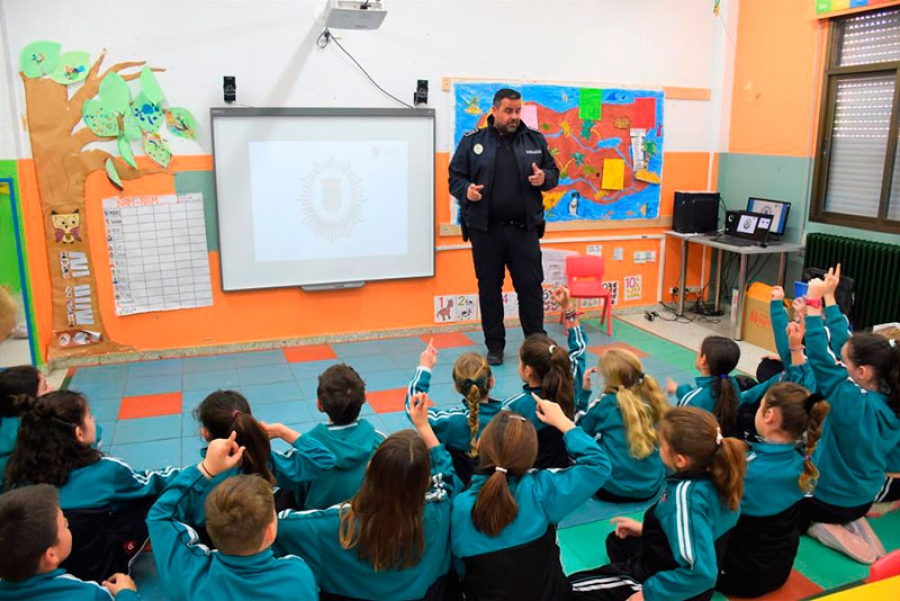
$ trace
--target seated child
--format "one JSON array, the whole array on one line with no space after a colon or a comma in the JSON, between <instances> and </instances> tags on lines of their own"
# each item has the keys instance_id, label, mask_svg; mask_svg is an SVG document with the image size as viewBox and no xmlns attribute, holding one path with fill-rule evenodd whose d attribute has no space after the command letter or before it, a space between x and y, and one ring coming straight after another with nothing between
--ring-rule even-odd
<instances>
[{"instance_id":1,"label":"seated child","mask_svg":"<svg viewBox=\"0 0 900 601\"><path fill-rule=\"evenodd\" d=\"M568 451L575 459L574 465L564 470L532 470L539 449L535 427L521 415L511 411L503 411L490 422L479 440L479 469L469 489L461 493L453 502L451 537L451 550L465 564L463 587L468 599L493 600L520 599L554 601L567 598L570 587L562 568L556 537L556 525L567 515L581 505L604 484L610 473L609 460L593 439L574 425L558 404L535 397L536 417L562 434Z\"/></svg>"},{"instance_id":2,"label":"seated child","mask_svg":"<svg viewBox=\"0 0 900 601\"><path fill-rule=\"evenodd\" d=\"M329 416L328 424L321 423L305 434L303 438L318 441L335 456L335 465L312 480L299 486L298 505L304 509L323 509L347 500L355 495L362 482L367 464L375 450L385 437L366 420L359 417L360 411L365 401L365 385L357 372L345 363L328 367L319 377L317 392L317 409ZM276 424L269 424L269 432L287 440L291 437L284 431L278 430Z\"/></svg>"},{"instance_id":3,"label":"seated child","mask_svg":"<svg viewBox=\"0 0 900 601\"><path fill-rule=\"evenodd\" d=\"M533 395L558 403L570 420L574 418L576 410L575 382L582 382L585 367L586 335L579 322L575 307L565 287L557 286L550 291L554 299L564 312L568 334L568 352L545 334L534 334L525 339L519 351L519 376L524 381L523 392L506 399L503 404L504 408L525 416L535 426L538 437L538 454L534 467L538 469L568 467L570 463L562 433L548 426L537 417Z\"/></svg>"},{"instance_id":4,"label":"seated child","mask_svg":"<svg viewBox=\"0 0 900 601\"><path fill-rule=\"evenodd\" d=\"M875 500L866 517L879 517L884 514L900 509L900 442L888 454L886 461L886 474L884 483L876 496ZM878 329L876 333L888 339L889 345L891 340L896 344L900 343L900 327L893 326L888 328Z\"/></svg>"},{"instance_id":5,"label":"seated child","mask_svg":"<svg viewBox=\"0 0 900 601\"><path fill-rule=\"evenodd\" d=\"M717 423L709 412L693 407L674 408L663 416L659 425L660 454L664 463L675 473L667 479L666 491L660 500L645 512L643 523L624 517L612 519L617 529L607 537L606 544L610 565L570 575L568 580L573 584L572 599L610 600L625 601L635 595L637 599L694 600L711 600L718 573L718 559L724 549L728 534L737 523L746 463L744 443L734 438L723 438Z\"/></svg>"},{"instance_id":6,"label":"seated child","mask_svg":"<svg viewBox=\"0 0 900 601\"><path fill-rule=\"evenodd\" d=\"M83 581L68 574L59 566L65 561L72 549L72 535L59 504L59 494L52 485L38 484L19 488L0 496L0 570L0 598L9 601L29 601L33 599L67 601L71 599L100 601L138 599L137 588L130 577L121 573L112 574L102 585L89 581Z\"/></svg>"},{"instance_id":7,"label":"seated child","mask_svg":"<svg viewBox=\"0 0 900 601\"><path fill-rule=\"evenodd\" d=\"M452 377L456 391L463 396L462 405L450 408L430 408L428 414L429 422L437 437L451 455L456 473L463 486L467 486L477 463L477 439L483 429L503 407L501 402L490 397L490 391L495 384L490 366L482 355L470 351L461 355L454 364ZM405 411L410 412L410 400L416 393L428 393L433 369L437 361L438 352L430 342L428 346L421 354L418 368L408 387Z\"/></svg>"},{"instance_id":8,"label":"seated child","mask_svg":"<svg viewBox=\"0 0 900 601\"><path fill-rule=\"evenodd\" d=\"M258 474L230 476L217 485L213 484L218 475L232 472L241 462L245 449L236 443L236 433L232 432L228 439L211 440L206 456L198 465L185 468L162 493L147 517L159 579L169 598L178 600L197 599L318 599L315 579L304 561L297 557L276 558L270 548L278 530L271 485ZM206 527L217 549L214 553L201 544L195 531L184 522L195 512L192 505L205 501Z\"/></svg>"},{"instance_id":9,"label":"seated child","mask_svg":"<svg viewBox=\"0 0 900 601\"><path fill-rule=\"evenodd\" d=\"M820 391L829 400L831 411L813 459L821 473L813 497L806 499L801 531L809 524L808 534L826 545L842 552L862 563L873 563L885 550L864 517L884 483L888 456L900 442L900 345L876 334L856 332L852 336L839 324L828 333L821 317L824 293L840 273L830 269L825 280L810 280L807 298L808 314L806 318L806 351ZM846 339L842 347L841 362L836 362L830 344Z\"/></svg>"},{"instance_id":10,"label":"seated child","mask_svg":"<svg viewBox=\"0 0 900 601\"><path fill-rule=\"evenodd\" d=\"M449 456L429 425L426 394L418 394L411 400L410 417L417 431L403 430L392 434L378 447L369 464L360 490L347 502L327 509L298 512L286 511L279 514L279 531L275 546L276 553L301 556L310 566L321 589L321 597L324 601L369 600L407 601L425 599L429 601L443 599L448 590L453 590L455 577L450 572L449 532L451 499L458 486Z\"/></svg>"},{"instance_id":11,"label":"seated child","mask_svg":"<svg viewBox=\"0 0 900 601\"><path fill-rule=\"evenodd\" d=\"M19 426L19 416L26 401L21 396L35 398L51 390L43 373L32 365L23 365L6 368L0 371L0 492L4 487L4 474L8 460L14 448Z\"/></svg>"},{"instance_id":12,"label":"seated child","mask_svg":"<svg viewBox=\"0 0 900 601\"><path fill-rule=\"evenodd\" d=\"M7 466L7 488L43 483L59 487L61 509L69 521L73 536L72 553L62 567L80 579L101 581L116 572L126 571L131 560L142 547L147 537L145 518L152 502L169 481L177 475L178 469L172 467L151 471L136 471L120 460L106 456L91 446L97 438L97 428L87 400L82 394L68 389L45 394L36 399L29 400L27 410L22 415L16 446Z\"/></svg>"},{"instance_id":13,"label":"seated child","mask_svg":"<svg viewBox=\"0 0 900 601\"><path fill-rule=\"evenodd\" d=\"M664 394L653 377L644 373L640 360L630 351L613 348L605 352L599 361L599 369L604 379L604 393L589 404L585 412L576 414L576 424L597 441L610 460L613 473L595 496L604 501L615 503L645 501L658 497L665 482L666 470L659 456L656 425L670 407ZM584 388L590 390L590 373L597 368L591 368L585 376Z\"/></svg>"},{"instance_id":14,"label":"seated child","mask_svg":"<svg viewBox=\"0 0 900 601\"><path fill-rule=\"evenodd\" d=\"M727 595L747 598L760 596L782 587L789 577L799 545L800 532L798 528L804 497L813 491L818 472L809 457L814 453L830 406L818 395L810 395L808 390L793 382L774 384L765 395L756 414L756 430L761 438L760 442L751 443L747 458L748 466L739 520L728 541L716 588Z\"/></svg>"},{"instance_id":15,"label":"seated child","mask_svg":"<svg viewBox=\"0 0 900 601\"><path fill-rule=\"evenodd\" d=\"M218 390L208 395L192 413L201 425L201 434L206 441L230 436L231 431L236 433L238 443L246 449L239 471L245 474L258 474L271 485L277 485L275 503L278 510L296 507L297 487L315 478L324 471L335 465L334 455L314 438L301 437L297 432L275 428L293 446L287 453L271 451L270 440L274 433L252 415L249 403L241 393L229 390ZM192 522L201 525L204 521L201 503L197 515L193 516ZM223 474L221 480L238 472Z\"/></svg>"}]
</instances>

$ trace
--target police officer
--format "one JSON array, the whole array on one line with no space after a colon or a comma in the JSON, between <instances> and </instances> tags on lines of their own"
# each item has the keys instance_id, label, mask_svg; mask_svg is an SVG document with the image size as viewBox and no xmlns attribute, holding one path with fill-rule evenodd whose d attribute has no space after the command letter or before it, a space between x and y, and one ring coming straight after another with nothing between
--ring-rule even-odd
<instances>
[{"instance_id":1,"label":"police officer","mask_svg":"<svg viewBox=\"0 0 900 601\"><path fill-rule=\"evenodd\" d=\"M545 229L542 192L553 189L558 183L559 171L542 135L521 122L522 99L519 91L502 89L496 92L487 128L467 132L461 141L449 166L450 192L460 203L460 220L464 240L471 240L474 265L478 283L480 305L488 364L502 364L505 339L502 287L507 266L518 297L520 321L525 335L543 333L542 268L539 241Z\"/></svg>"}]
</instances>

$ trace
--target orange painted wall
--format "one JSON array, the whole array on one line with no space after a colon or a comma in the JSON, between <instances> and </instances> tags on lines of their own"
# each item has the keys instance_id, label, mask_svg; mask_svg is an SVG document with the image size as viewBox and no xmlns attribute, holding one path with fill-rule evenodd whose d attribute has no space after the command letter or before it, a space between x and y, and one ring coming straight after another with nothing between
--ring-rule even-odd
<instances>
[{"instance_id":1,"label":"orange painted wall","mask_svg":"<svg viewBox=\"0 0 900 601\"><path fill-rule=\"evenodd\" d=\"M294 288L222 293L218 253L209 253L213 283L213 306L205 308L115 317L110 271L104 268L109 259L104 235L101 202L104 197L174 193L174 177L167 175L154 175L126 183L122 193L113 188L102 172L94 172L86 182L86 216L101 313L111 339L143 351L201 347L228 344L353 333L434 327L433 297L444 294L475 294L477 290L469 249L436 252L436 278L374 282L362 288L311 293ZM19 168L38 331L41 347L46 349L50 338L50 291L46 249L33 161L22 160ZM632 264L634 251L660 251L659 240L612 241L603 241L603 254L607 256L607 278L620 280L620 305L655 305L660 263ZM674 190L706 189L710 161L708 153L665 153L661 214L671 216ZM550 232L544 238L545 246L585 252L586 243L552 243L556 239L611 236L662 235L667 227ZM447 172L449 153L436 154L436 246L449 246L463 243L459 236L439 237L439 224L449 222L450 197L442 174ZM210 156L175 156L171 168L176 171L212 170ZM638 300L624 303L623 277L641 275L644 295ZM664 289L677 283L677 252L667 264ZM699 252L691 267L691 286L699 281ZM613 248L622 247L625 261L612 261Z\"/></svg>"},{"instance_id":2,"label":"orange painted wall","mask_svg":"<svg viewBox=\"0 0 900 601\"><path fill-rule=\"evenodd\" d=\"M810 156L810 134L816 130L815 116L820 98L820 85L828 21L810 18L809 2L796 0L745 0L740 3L736 41L734 85L732 100L729 152L755 154L805 157Z\"/></svg>"}]
</instances>

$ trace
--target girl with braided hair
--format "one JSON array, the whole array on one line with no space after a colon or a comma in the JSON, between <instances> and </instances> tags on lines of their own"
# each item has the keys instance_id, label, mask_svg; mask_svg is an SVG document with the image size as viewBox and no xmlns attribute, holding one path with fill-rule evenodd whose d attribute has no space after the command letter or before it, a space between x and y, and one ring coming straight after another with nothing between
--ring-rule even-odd
<instances>
[{"instance_id":1,"label":"girl with braided hair","mask_svg":"<svg viewBox=\"0 0 900 601\"><path fill-rule=\"evenodd\" d=\"M630 351L615 348L604 352L598 366L604 380L603 394L591 402L585 411L576 415L576 424L596 440L612 462L612 476L595 495L599 499L614 503L646 501L658 497L665 480L665 467L659 457L657 423L670 407L664 393L653 377L644 373L640 360ZM591 368L585 374L584 389L591 390L590 376L598 368Z\"/></svg>"},{"instance_id":2,"label":"girl with braided hair","mask_svg":"<svg viewBox=\"0 0 900 601\"><path fill-rule=\"evenodd\" d=\"M757 597L780 588L788 579L798 550L800 533L798 528L804 497L813 492L819 473L811 458L817 446L830 405L822 397L793 382L773 384L762 400L755 416L756 430L762 441L751 443L747 456L747 471L740 518L729 539L725 554L721 563L717 589L727 595L748 598Z\"/></svg>"},{"instance_id":3,"label":"girl with braided hair","mask_svg":"<svg viewBox=\"0 0 900 601\"><path fill-rule=\"evenodd\" d=\"M495 415L502 409L502 402L490 397L490 392L494 385L494 379L489 365L482 355L472 352L466 352L457 359L453 368L453 381L455 390L463 396L462 406L431 408L428 413L429 422L437 437L446 447L452 458L457 477L464 485L468 485L478 461L477 439L481 432ZM431 342L420 356L419 366L409 385L406 400L406 412L410 411L410 399L417 393L429 393L433 367L436 365L438 352Z\"/></svg>"}]
</instances>

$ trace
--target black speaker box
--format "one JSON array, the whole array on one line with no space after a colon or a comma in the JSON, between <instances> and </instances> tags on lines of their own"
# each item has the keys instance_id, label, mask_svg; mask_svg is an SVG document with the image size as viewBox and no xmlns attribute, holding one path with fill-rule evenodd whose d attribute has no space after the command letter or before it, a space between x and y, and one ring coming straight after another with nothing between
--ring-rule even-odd
<instances>
[{"instance_id":1,"label":"black speaker box","mask_svg":"<svg viewBox=\"0 0 900 601\"><path fill-rule=\"evenodd\" d=\"M716 192L676 192L674 198L673 230L680 233L704 233L716 231L718 227L718 218L720 195Z\"/></svg>"}]
</instances>

